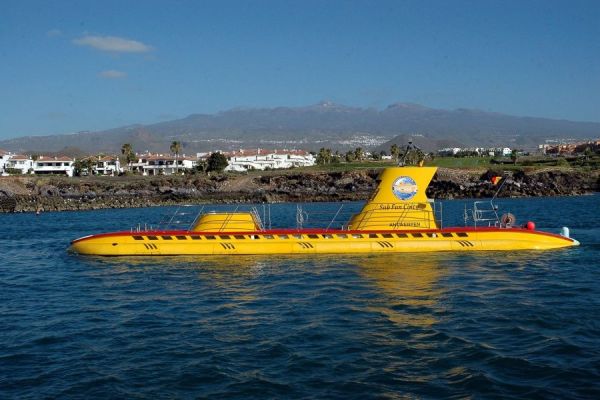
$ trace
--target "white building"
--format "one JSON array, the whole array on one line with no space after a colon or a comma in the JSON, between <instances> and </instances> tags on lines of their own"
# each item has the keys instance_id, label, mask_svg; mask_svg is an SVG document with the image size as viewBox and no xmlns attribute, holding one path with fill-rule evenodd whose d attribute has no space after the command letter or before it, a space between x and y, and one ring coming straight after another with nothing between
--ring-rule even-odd
<instances>
[{"instance_id":1,"label":"white building","mask_svg":"<svg viewBox=\"0 0 600 400\"><path fill-rule=\"evenodd\" d=\"M74 176L74 160L71 158L62 156L56 157L40 156L33 164L33 172L36 174L64 174L70 177Z\"/></svg>"},{"instance_id":2,"label":"white building","mask_svg":"<svg viewBox=\"0 0 600 400\"><path fill-rule=\"evenodd\" d=\"M143 155L139 155L137 161L131 164L131 170L146 175L170 175L176 173L176 171L182 172L193 169L197 164L197 159L192 157L180 156L156 154L157 155L148 154Z\"/></svg>"},{"instance_id":3,"label":"white building","mask_svg":"<svg viewBox=\"0 0 600 400\"><path fill-rule=\"evenodd\" d=\"M280 169L285 168L309 166L315 165L315 159L313 155L303 150L271 150L258 149L256 150L241 150L225 154L228 158L228 165L224 171L233 171L242 172L250 170Z\"/></svg>"},{"instance_id":4,"label":"white building","mask_svg":"<svg viewBox=\"0 0 600 400\"><path fill-rule=\"evenodd\" d=\"M457 147L453 147L455 148L445 148L438 150L438 155L443 156L453 156L459 153L462 149Z\"/></svg>"},{"instance_id":5,"label":"white building","mask_svg":"<svg viewBox=\"0 0 600 400\"><path fill-rule=\"evenodd\" d=\"M101 175L112 176L117 175L123 172L120 162L119 158L115 156L103 156L105 157L98 156L95 161L94 170L96 174Z\"/></svg>"},{"instance_id":6,"label":"white building","mask_svg":"<svg viewBox=\"0 0 600 400\"><path fill-rule=\"evenodd\" d=\"M8 159L5 165L5 170L8 169L19 170L21 174L31 173L33 169L34 163L31 157L23 155L11 155Z\"/></svg>"},{"instance_id":7,"label":"white building","mask_svg":"<svg viewBox=\"0 0 600 400\"><path fill-rule=\"evenodd\" d=\"M5 171L5 167L9 160L11 156L11 153L4 150L0 149L0 175L8 175Z\"/></svg>"}]
</instances>

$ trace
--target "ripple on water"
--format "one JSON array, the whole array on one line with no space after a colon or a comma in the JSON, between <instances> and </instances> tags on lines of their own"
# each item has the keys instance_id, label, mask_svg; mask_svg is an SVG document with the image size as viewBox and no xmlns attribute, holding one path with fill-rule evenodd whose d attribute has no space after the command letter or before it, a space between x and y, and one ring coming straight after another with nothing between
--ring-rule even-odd
<instances>
[{"instance_id":1,"label":"ripple on water","mask_svg":"<svg viewBox=\"0 0 600 400\"><path fill-rule=\"evenodd\" d=\"M561 210L582 247L563 251L506 253L314 257L238 257L106 258L78 257L64 253L70 239L96 231L123 228L122 221L155 219L165 209L147 209L45 214L37 219L27 215L4 215L12 240L0 239L0 316L0 398L84 398L93 397L154 398L158 397L271 398L600 398L600 274L599 214L577 210L598 210L600 196L589 197L547 200L546 207L534 200L509 200L505 201L530 214L539 226L553 226L554 221L539 213L550 207Z\"/></svg>"}]
</instances>

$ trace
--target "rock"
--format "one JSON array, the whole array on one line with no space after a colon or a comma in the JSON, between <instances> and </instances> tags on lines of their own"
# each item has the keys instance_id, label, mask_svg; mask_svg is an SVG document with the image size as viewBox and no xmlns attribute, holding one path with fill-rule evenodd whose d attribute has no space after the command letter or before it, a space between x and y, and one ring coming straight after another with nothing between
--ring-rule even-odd
<instances>
[{"instance_id":1,"label":"rock","mask_svg":"<svg viewBox=\"0 0 600 400\"><path fill-rule=\"evenodd\" d=\"M50 185L44 185L39 188L39 193L43 196L57 196L61 195L59 190L56 186Z\"/></svg>"}]
</instances>

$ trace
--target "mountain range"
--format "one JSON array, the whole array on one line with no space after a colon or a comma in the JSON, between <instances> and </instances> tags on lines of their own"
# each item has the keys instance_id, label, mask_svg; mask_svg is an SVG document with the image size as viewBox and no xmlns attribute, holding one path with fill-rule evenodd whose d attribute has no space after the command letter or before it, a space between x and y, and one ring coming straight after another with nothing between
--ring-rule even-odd
<instances>
[{"instance_id":1,"label":"mountain range","mask_svg":"<svg viewBox=\"0 0 600 400\"><path fill-rule=\"evenodd\" d=\"M417 142L427 143L426 147L465 146L491 147L496 146L524 148L532 148L547 140L600 138L600 122L580 122L543 118L514 116L486 111L467 109L442 110L409 103L395 103L384 109L350 107L329 102L322 102L308 107L238 108L213 114L193 114L184 118L152 124L138 124L101 131L51 135L22 137L0 141L0 148L15 152L36 153L60 152L68 148L76 148L88 153L103 152L117 154L124 143L130 143L136 151L168 152L171 141L181 141L185 153L191 154L210 150L230 150L242 148L299 148L309 150L317 150L321 147L344 150L361 146L366 149L388 148L390 143L403 141L413 136Z\"/></svg>"}]
</instances>

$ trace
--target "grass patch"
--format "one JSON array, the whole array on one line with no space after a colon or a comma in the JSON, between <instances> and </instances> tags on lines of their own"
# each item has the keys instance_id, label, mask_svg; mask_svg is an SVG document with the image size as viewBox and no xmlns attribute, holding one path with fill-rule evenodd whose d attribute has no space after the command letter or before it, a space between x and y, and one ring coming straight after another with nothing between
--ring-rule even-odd
<instances>
[{"instance_id":1,"label":"grass patch","mask_svg":"<svg viewBox=\"0 0 600 400\"><path fill-rule=\"evenodd\" d=\"M432 160L426 161L426 165L441 167L446 168L489 168L492 157L436 157Z\"/></svg>"}]
</instances>

